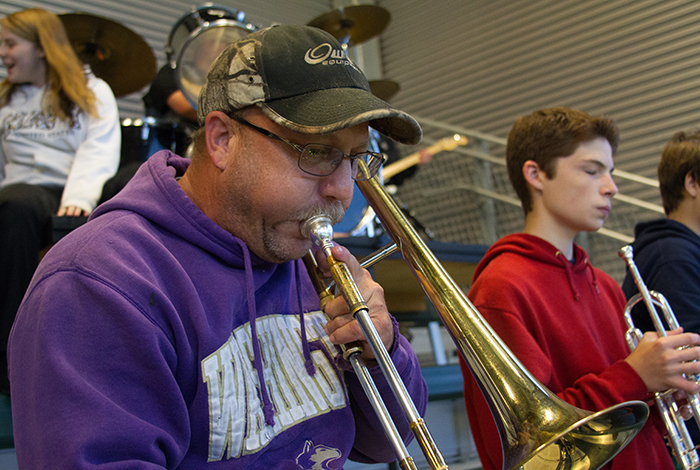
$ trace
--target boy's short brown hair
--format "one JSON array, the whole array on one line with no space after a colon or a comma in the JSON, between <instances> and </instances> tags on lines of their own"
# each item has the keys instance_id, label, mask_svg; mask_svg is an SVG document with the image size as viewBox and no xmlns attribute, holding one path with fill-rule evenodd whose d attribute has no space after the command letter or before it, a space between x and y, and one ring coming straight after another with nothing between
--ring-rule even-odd
<instances>
[{"instance_id":1,"label":"boy's short brown hair","mask_svg":"<svg viewBox=\"0 0 700 470\"><path fill-rule=\"evenodd\" d=\"M555 177L557 159L572 155L581 143L588 142L597 138L604 138L610 143L613 153L616 152L619 140L619 130L613 119L602 117L593 117L583 112L567 108L551 108L536 111L531 114L517 119L508 136L506 150L506 161L509 177L512 185L521 201L524 212L528 214L532 209L532 203L530 190L522 172L525 161L531 160L537 163L549 178Z\"/></svg>"},{"instance_id":2,"label":"boy's short brown hair","mask_svg":"<svg viewBox=\"0 0 700 470\"><path fill-rule=\"evenodd\" d=\"M700 170L700 130L689 134L682 132L676 133L666 145L662 153L662 157L657 170L664 210L667 215L676 210L684 197L685 181L686 175L691 174L695 181L699 182Z\"/></svg>"}]
</instances>

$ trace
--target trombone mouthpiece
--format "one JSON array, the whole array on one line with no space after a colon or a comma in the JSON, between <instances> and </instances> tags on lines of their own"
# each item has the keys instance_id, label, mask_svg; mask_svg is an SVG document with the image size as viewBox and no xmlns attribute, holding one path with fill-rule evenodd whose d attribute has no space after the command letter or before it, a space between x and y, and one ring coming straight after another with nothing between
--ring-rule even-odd
<instances>
[{"instance_id":1,"label":"trombone mouthpiece","mask_svg":"<svg viewBox=\"0 0 700 470\"><path fill-rule=\"evenodd\" d=\"M322 247L326 245L332 246L333 228L330 219L327 215L321 214L322 215L317 215L310 218L302 224L301 231L302 235L311 239L313 244Z\"/></svg>"}]
</instances>

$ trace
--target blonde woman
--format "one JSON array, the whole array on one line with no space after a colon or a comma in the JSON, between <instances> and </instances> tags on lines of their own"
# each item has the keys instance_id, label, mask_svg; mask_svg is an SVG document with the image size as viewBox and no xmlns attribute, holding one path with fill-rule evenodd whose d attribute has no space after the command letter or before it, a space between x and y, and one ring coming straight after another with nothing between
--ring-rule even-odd
<instances>
[{"instance_id":1,"label":"blonde woman","mask_svg":"<svg viewBox=\"0 0 700 470\"><path fill-rule=\"evenodd\" d=\"M7 78L0 83L0 267L0 380L0 391L7 389L6 354L7 338L17 309L37 265L39 251L51 243L51 215L68 216L88 215L94 208L100 196L104 182L114 174L118 168L121 137L117 105L112 91L105 82L84 71L70 44L60 19L54 13L34 8L13 13L0 20L0 59L7 70Z\"/></svg>"}]
</instances>

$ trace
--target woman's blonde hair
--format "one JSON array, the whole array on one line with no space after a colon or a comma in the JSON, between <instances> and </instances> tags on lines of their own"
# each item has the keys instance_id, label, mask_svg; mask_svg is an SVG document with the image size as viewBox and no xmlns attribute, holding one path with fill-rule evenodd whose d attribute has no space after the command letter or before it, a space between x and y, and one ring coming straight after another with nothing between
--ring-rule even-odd
<instances>
[{"instance_id":1,"label":"woman's blonde hair","mask_svg":"<svg viewBox=\"0 0 700 470\"><path fill-rule=\"evenodd\" d=\"M63 25L57 15L39 8L31 8L13 13L0 20L0 26L20 37L33 42L43 50L47 64L47 92L44 99L45 110L50 111L61 120L68 120L72 125L76 108L96 117L95 95L89 87L81 65L69 41ZM0 107L7 105L17 86L6 79L0 82Z\"/></svg>"}]
</instances>

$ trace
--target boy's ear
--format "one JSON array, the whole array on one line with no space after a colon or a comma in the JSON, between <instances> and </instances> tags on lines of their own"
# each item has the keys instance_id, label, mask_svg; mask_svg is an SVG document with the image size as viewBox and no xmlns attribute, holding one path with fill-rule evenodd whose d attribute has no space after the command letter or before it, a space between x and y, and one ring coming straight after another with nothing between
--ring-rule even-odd
<instances>
[{"instance_id":1,"label":"boy's ear","mask_svg":"<svg viewBox=\"0 0 700 470\"><path fill-rule=\"evenodd\" d=\"M531 160L527 160L524 164L522 169L524 177L527 183L536 189L542 191L542 178L544 173L536 162Z\"/></svg>"},{"instance_id":2,"label":"boy's ear","mask_svg":"<svg viewBox=\"0 0 700 470\"><path fill-rule=\"evenodd\" d=\"M230 118L220 111L208 113L205 123L205 139L208 152L212 162L216 168L222 171L226 169L231 155L230 146L235 145L238 141L231 141L232 137L238 137L230 123Z\"/></svg>"},{"instance_id":3,"label":"boy's ear","mask_svg":"<svg viewBox=\"0 0 700 470\"><path fill-rule=\"evenodd\" d=\"M685 189L691 197L696 198L700 193L700 184L692 174L690 171L685 177L684 185Z\"/></svg>"}]
</instances>

